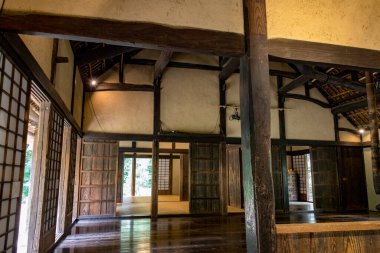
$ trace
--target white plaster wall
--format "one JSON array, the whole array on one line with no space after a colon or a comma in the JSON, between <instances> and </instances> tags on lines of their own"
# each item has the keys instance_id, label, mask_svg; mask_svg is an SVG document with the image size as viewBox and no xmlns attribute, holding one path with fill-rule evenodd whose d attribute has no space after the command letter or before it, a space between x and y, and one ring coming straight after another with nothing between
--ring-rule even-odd
<instances>
[{"instance_id":1,"label":"white plaster wall","mask_svg":"<svg viewBox=\"0 0 380 253\"><path fill-rule=\"evenodd\" d=\"M180 191L180 159L173 159L173 163L172 180L172 194L175 195L179 195Z\"/></svg>"},{"instance_id":2,"label":"white plaster wall","mask_svg":"<svg viewBox=\"0 0 380 253\"><path fill-rule=\"evenodd\" d=\"M380 203L380 194L376 194L373 183L372 165L371 156L371 152L370 148L365 148L364 151L364 157L366 176L367 190L369 211L377 211L376 209L376 205Z\"/></svg>"},{"instance_id":3,"label":"white plaster wall","mask_svg":"<svg viewBox=\"0 0 380 253\"><path fill-rule=\"evenodd\" d=\"M48 78L49 76L50 78L51 70L51 62L53 43L53 39L48 38L40 36L22 35L20 35L20 37L27 47L42 69Z\"/></svg>"},{"instance_id":4,"label":"white plaster wall","mask_svg":"<svg viewBox=\"0 0 380 253\"><path fill-rule=\"evenodd\" d=\"M133 134L153 134L153 93L147 92L125 92L114 91L110 92L102 92L86 93L85 106L84 131L89 132L128 133Z\"/></svg>"},{"instance_id":5,"label":"white plaster wall","mask_svg":"<svg viewBox=\"0 0 380 253\"><path fill-rule=\"evenodd\" d=\"M54 82L55 88L58 93L61 97L64 103L69 110L71 106L72 84L73 72L74 56L69 41L65 40L59 40L57 56L68 57L68 63L62 63L56 64L56 72ZM51 55L51 50L50 53Z\"/></svg>"},{"instance_id":6,"label":"white plaster wall","mask_svg":"<svg viewBox=\"0 0 380 253\"><path fill-rule=\"evenodd\" d=\"M285 106L289 110L285 110L286 134L287 139L296 139L319 140L335 140L333 117L330 109L323 108L313 103L300 100L290 99L286 99ZM316 89L312 89L310 92L311 97L324 101L326 100L323 97ZM293 93L300 93L304 88L299 86Z\"/></svg>"},{"instance_id":7,"label":"white plaster wall","mask_svg":"<svg viewBox=\"0 0 380 253\"><path fill-rule=\"evenodd\" d=\"M285 0L281 1L277 0L267 0L268 38L284 38L309 41L373 49L380 50L380 30L377 26L380 21L380 15L378 11L379 0L347 0L343 1L321 0Z\"/></svg>"},{"instance_id":8,"label":"white plaster wall","mask_svg":"<svg viewBox=\"0 0 380 253\"><path fill-rule=\"evenodd\" d=\"M67 0L63 1L59 0L14 0L6 2L4 10L31 12L37 12L73 16L94 17L115 20L131 21L150 22L173 26L202 28L206 29L239 33L243 33L243 13L241 0L84 0L80 1L74 0Z\"/></svg>"},{"instance_id":9,"label":"white plaster wall","mask_svg":"<svg viewBox=\"0 0 380 253\"><path fill-rule=\"evenodd\" d=\"M218 72L212 71L181 69L168 68L161 82L161 117L162 127L164 131L172 131L210 134L213 133L219 133L219 91Z\"/></svg>"},{"instance_id":10,"label":"white plaster wall","mask_svg":"<svg viewBox=\"0 0 380 253\"><path fill-rule=\"evenodd\" d=\"M359 135L355 135L351 133L347 132L340 131L339 133L340 139L341 141L354 142L360 142L360 137ZM338 122L339 126L339 127L352 129L353 130L357 131L357 130L345 117L341 116Z\"/></svg>"}]
</instances>

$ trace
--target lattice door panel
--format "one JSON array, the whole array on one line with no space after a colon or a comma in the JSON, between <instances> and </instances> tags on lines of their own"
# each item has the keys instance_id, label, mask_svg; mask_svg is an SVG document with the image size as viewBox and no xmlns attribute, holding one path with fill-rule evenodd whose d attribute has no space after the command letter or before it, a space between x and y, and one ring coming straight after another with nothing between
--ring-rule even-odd
<instances>
[{"instance_id":1,"label":"lattice door panel","mask_svg":"<svg viewBox=\"0 0 380 253\"><path fill-rule=\"evenodd\" d=\"M18 230L17 232L21 200L22 186L26 145L29 103L30 87L30 81L5 54L0 47L0 184L0 252L12 252L16 251Z\"/></svg>"},{"instance_id":2,"label":"lattice door panel","mask_svg":"<svg viewBox=\"0 0 380 253\"><path fill-rule=\"evenodd\" d=\"M306 155L302 154L303 155L296 155L292 156L292 159L293 167L297 173L298 177L298 192L299 198L297 198L301 201L307 201L307 170Z\"/></svg>"},{"instance_id":3,"label":"lattice door panel","mask_svg":"<svg viewBox=\"0 0 380 253\"><path fill-rule=\"evenodd\" d=\"M65 226L66 228L70 226L72 222L73 202L74 194L74 190L75 170L76 162L77 156L76 158L77 146L77 139L78 137L76 132L72 129L71 133L70 148L70 160L69 164L68 183L67 194L66 211L66 215Z\"/></svg>"},{"instance_id":4,"label":"lattice door panel","mask_svg":"<svg viewBox=\"0 0 380 253\"><path fill-rule=\"evenodd\" d=\"M158 181L158 194L161 195L170 195L171 193L172 167L172 166L170 158L160 158L159 161Z\"/></svg>"},{"instance_id":5,"label":"lattice door panel","mask_svg":"<svg viewBox=\"0 0 380 253\"><path fill-rule=\"evenodd\" d=\"M93 216L114 215L115 213L116 189L118 154L118 142L98 142L84 141L82 149L82 167L80 172L79 209L79 216Z\"/></svg>"}]
</instances>

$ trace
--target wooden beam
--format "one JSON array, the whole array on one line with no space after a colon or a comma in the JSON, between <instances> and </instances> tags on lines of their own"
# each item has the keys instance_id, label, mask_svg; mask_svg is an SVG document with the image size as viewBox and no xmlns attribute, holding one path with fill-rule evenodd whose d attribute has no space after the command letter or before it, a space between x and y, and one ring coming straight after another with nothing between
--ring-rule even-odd
<instances>
[{"instance_id":1,"label":"wooden beam","mask_svg":"<svg viewBox=\"0 0 380 253\"><path fill-rule=\"evenodd\" d=\"M337 130L340 131L344 132L348 132L354 135L361 136L361 134L356 130L348 128L340 127L339 126Z\"/></svg>"},{"instance_id":2,"label":"wooden beam","mask_svg":"<svg viewBox=\"0 0 380 253\"><path fill-rule=\"evenodd\" d=\"M70 111L73 116L74 114L75 99L76 85L76 67L77 69L75 58L74 58L72 74L72 80L71 85L72 83L71 98ZM84 101L83 102L84 104Z\"/></svg>"},{"instance_id":3,"label":"wooden beam","mask_svg":"<svg viewBox=\"0 0 380 253\"><path fill-rule=\"evenodd\" d=\"M139 49L130 47L107 45L107 46L96 49L78 53L75 56L78 66L82 66L100 60L112 58L123 54L126 53L132 52Z\"/></svg>"},{"instance_id":4,"label":"wooden beam","mask_svg":"<svg viewBox=\"0 0 380 253\"><path fill-rule=\"evenodd\" d=\"M177 52L205 53L217 55L230 56L241 56L244 52L244 38L242 34L194 28L166 26L161 24L145 22L112 20L107 19L69 16L46 14L39 14L28 12L14 12L4 11L0 17L0 29L20 33L41 35L70 40L85 41L143 48L164 49L170 49ZM162 34L166 36L157 36L157 34Z\"/></svg>"},{"instance_id":5,"label":"wooden beam","mask_svg":"<svg viewBox=\"0 0 380 253\"><path fill-rule=\"evenodd\" d=\"M377 107L375 95L375 86L373 80L373 75L371 72L365 71L366 81L367 98L368 104L368 114L370 131L371 139L371 157L372 163L373 181L375 192L380 195L380 157L379 142L379 138L378 127L379 129L377 114ZM380 212L380 203L377 206Z\"/></svg>"},{"instance_id":6,"label":"wooden beam","mask_svg":"<svg viewBox=\"0 0 380 253\"><path fill-rule=\"evenodd\" d=\"M160 55L158 59L155 64L154 77L154 79L158 79L161 78L165 70L165 69L169 63L171 58L172 58L173 52L174 51L168 50L163 50Z\"/></svg>"},{"instance_id":7,"label":"wooden beam","mask_svg":"<svg viewBox=\"0 0 380 253\"><path fill-rule=\"evenodd\" d=\"M239 69L240 63L240 58L238 58L234 57L230 59L230 60L227 64L222 70L219 76L219 79L222 81L226 81L233 73Z\"/></svg>"},{"instance_id":8,"label":"wooden beam","mask_svg":"<svg viewBox=\"0 0 380 253\"><path fill-rule=\"evenodd\" d=\"M299 94L295 94L287 93L283 95L285 96L283 97L291 99L303 100L306 101L311 102L320 106L324 108L331 108L330 104L327 103L314 98Z\"/></svg>"},{"instance_id":9,"label":"wooden beam","mask_svg":"<svg viewBox=\"0 0 380 253\"><path fill-rule=\"evenodd\" d=\"M219 121L220 133L222 136L226 136L227 134L227 130L226 111L226 107L223 106L226 105L226 85L225 80L221 80L220 78L219 83L219 102L220 106L219 111Z\"/></svg>"},{"instance_id":10,"label":"wooden beam","mask_svg":"<svg viewBox=\"0 0 380 253\"><path fill-rule=\"evenodd\" d=\"M255 252L266 253L275 252L276 248L276 237L273 182L271 174L270 153L271 148L270 131L270 91L267 34L266 9L265 0L244 0L243 5L244 15L245 37L247 46L245 55L241 58L240 69L241 74L240 83L240 91L242 142L243 177L245 210L247 252Z\"/></svg>"},{"instance_id":11,"label":"wooden beam","mask_svg":"<svg viewBox=\"0 0 380 253\"><path fill-rule=\"evenodd\" d=\"M152 149L150 148L136 148L120 147L119 150L120 152L129 153L152 153ZM178 154L186 154L190 151L187 149L159 149L159 153Z\"/></svg>"},{"instance_id":12,"label":"wooden beam","mask_svg":"<svg viewBox=\"0 0 380 253\"><path fill-rule=\"evenodd\" d=\"M364 85L359 82L355 81L348 81L342 78L337 77L324 73L314 70L313 71L313 78L317 79L318 80L322 83L326 83L334 85L342 86L348 88L364 93L366 89Z\"/></svg>"},{"instance_id":13,"label":"wooden beam","mask_svg":"<svg viewBox=\"0 0 380 253\"><path fill-rule=\"evenodd\" d=\"M56 68L57 62L56 64L56 59L58 52L59 41L58 39L54 39L53 42L52 54L51 61L51 68L50 81L54 86L54 81L56 72Z\"/></svg>"},{"instance_id":14,"label":"wooden beam","mask_svg":"<svg viewBox=\"0 0 380 253\"><path fill-rule=\"evenodd\" d=\"M332 111L333 114L343 113L347 112L364 108L368 106L368 103L367 98L362 98L364 99L349 102L333 107L331 111ZM376 101L379 102L380 102L380 93L377 93L375 96Z\"/></svg>"},{"instance_id":15,"label":"wooden beam","mask_svg":"<svg viewBox=\"0 0 380 253\"><path fill-rule=\"evenodd\" d=\"M298 87L303 85L307 82L312 79L312 74L310 73L304 73L288 84L279 89L278 92L279 94L283 95L288 92Z\"/></svg>"},{"instance_id":16,"label":"wooden beam","mask_svg":"<svg viewBox=\"0 0 380 253\"><path fill-rule=\"evenodd\" d=\"M60 96L57 92L48 78L31 53L17 34L9 33L0 33L0 44L8 53L12 54L13 58L16 62L19 67L33 79L35 83L39 86L57 107L60 113L62 113L69 122L75 129L80 136L82 136L82 131L78 124L75 120L73 116L68 109Z\"/></svg>"},{"instance_id":17,"label":"wooden beam","mask_svg":"<svg viewBox=\"0 0 380 253\"><path fill-rule=\"evenodd\" d=\"M304 41L277 38L279 39L270 39L268 42L269 50L269 54L272 60L275 60L287 62L295 62L312 63L320 65L338 66L342 66L357 69L365 69L377 71L380 70L380 51L374 50L351 47L334 45L328 44Z\"/></svg>"},{"instance_id":18,"label":"wooden beam","mask_svg":"<svg viewBox=\"0 0 380 253\"><path fill-rule=\"evenodd\" d=\"M90 92L109 91L139 91L152 92L154 91L154 87L153 85L145 84L138 84L120 83L101 83L95 86L96 87L91 88Z\"/></svg>"},{"instance_id":19,"label":"wooden beam","mask_svg":"<svg viewBox=\"0 0 380 253\"><path fill-rule=\"evenodd\" d=\"M124 66L124 54L122 54L120 55L119 70L119 83L123 83L125 82L124 79L125 81Z\"/></svg>"}]
</instances>

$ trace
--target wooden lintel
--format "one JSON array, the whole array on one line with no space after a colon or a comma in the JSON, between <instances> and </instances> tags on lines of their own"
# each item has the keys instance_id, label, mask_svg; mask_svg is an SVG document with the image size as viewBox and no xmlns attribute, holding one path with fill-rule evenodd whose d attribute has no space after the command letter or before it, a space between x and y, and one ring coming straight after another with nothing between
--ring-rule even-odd
<instances>
[{"instance_id":1,"label":"wooden lintel","mask_svg":"<svg viewBox=\"0 0 380 253\"><path fill-rule=\"evenodd\" d=\"M238 33L217 31L204 29L168 26L155 23L132 21L125 21L95 18L46 14L26 12L14 12L4 11L0 17L0 29L19 33L45 35L52 37L70 40L84 41L145 48L162 49L171 49L177 52L208 53L209 54L229 56L241 56L244 52L244 36ZM157 34L163 34L166 36L157 36Z\"/></svg>"},{"instance_id":2,"label":"wooden lintel","mask_svg":"<svg viewBox=\"0 0 380 253\"><path fill-rule=\"evenodd\" d=\"M340 127L336 130L344 132L348 132L355 135L360 136L360 133L356 130L350 128L346 128Z\"/></svg>"},{"instance_id":3,"label":"wooden lintel","mask_svg":"<svg viewBox=\"0 0 380 253\"><path fill-rule=\"evenodd\" d=\"M228 79L235 71L239 69L240 63L240 58L239 58L234 57L230 59L227 64L222 70L219 76L219 79L222 81L224 81Z\"/></svg>"},{"instance_id":4,"label":"wooden lintel","mask_svg":"<svg viewBox=\"0 0 380 253\"><path fill-rule=\"evenodd\" d=\"M161 78L163 74L173 55L173 51L169 50L163 50L160 55L155 64L154 76L154 80L155 79Z\"/></svg>"},{"instance_id":5,"label":"wooden lintel","mask_svg":"<svg viewBox=\"0 0 380 253\"><path fill-rule=\"evenodd\" d=\"M306 96L299 94L295 94L287 93L283 95L285 96L283 97L291 99L303 100L306 101L311 102L320 106L324 108L331 108L331 105L327 103L311 97Z\"/></svg>"},{"instance_id":6,"label":"wooden lintel","mask_svg":"<svg viewBox=\"0 0 380 253\"><path fill-rule=\"evenodd\" d=\"M138 84L120 83L101 83L97 85L96 86L96 87L91 88L90 92L109 91L136 91L149 92L153 92L154 90L154 86L149 84Z\"/></svg>"},{"instance_id":7,"label":"wooden lintel","mask_svg":"<svg viewBox=\"0 0 380 253\"><path fill-rule=\"evenodd\" d=\"M107 45L107 46L92 50L76 54L75 56L78 66L89 64L96 61L115 57L121 55L125 53L133 52L136 48L120 46Z\"/></svg>"},{"instance_id":8,"label":"wooden lintel","mask_svg":"<svg viewBox=\"0 0 380 253\"><path fill-rule=\"evenodd\" d=\"M120 152L129 153L152 153L152 149L150 148L136 148L120 147L119 150ZM159 153L176 154L186 154L190 151L187 149L159 149Z\"/></svg>"},{"instance_id":9,"label":"wooden lintel","mask_svg":"<svg viewBox=\"0 0 380 253\"><path fill-rule=\"evenodd\" d=\"M342 66L361 70L365 69L377 71L380 70L380 51L374 50L351 47L312 42L287 39L277 38L275 39L269 39L268 42L269 54L272 60L275 60L287 62L311 63L319 65Z\"/></svg>"}]
</instances>

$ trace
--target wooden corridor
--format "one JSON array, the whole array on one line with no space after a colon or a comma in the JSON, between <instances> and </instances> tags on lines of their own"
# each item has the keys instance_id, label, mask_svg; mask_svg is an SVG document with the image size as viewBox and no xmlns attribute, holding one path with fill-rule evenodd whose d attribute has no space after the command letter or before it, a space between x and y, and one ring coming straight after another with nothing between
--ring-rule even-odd
<instances>
[{"instance_id":1,"label":"wooden corridor","mask_svg":"<svg viewBox=\"0 0 380 253\"><path fill-rule=\"evenodd\" d=\"M164 218L159 218L156 222L146 218L140 219L113 219L91 220L81 220L73 227L72 232L56 249L55 253L72 252L78 253L85 252L105 252L109 253L118 252L232 252L246 252L244 215L232 215L230 216L198 217ZM284 252L288 253L297 252L335 252L339 253L348 252L362 253L379 252L380 248L380 216L362 215L318 215L313 218L306 214L299 214L292 217L280 216L276 223L295 223L310 222L318 224L278 224L277 253ZM308 226L314 226L315 232L311 233L307 232ZM302 233L295 233L294 229L303 229ZM338 231L340 226L349 231ZM326 228L332 230L326 233ZM368 221L372 224L368 226Z\"/></svg>"}]
</instances>

